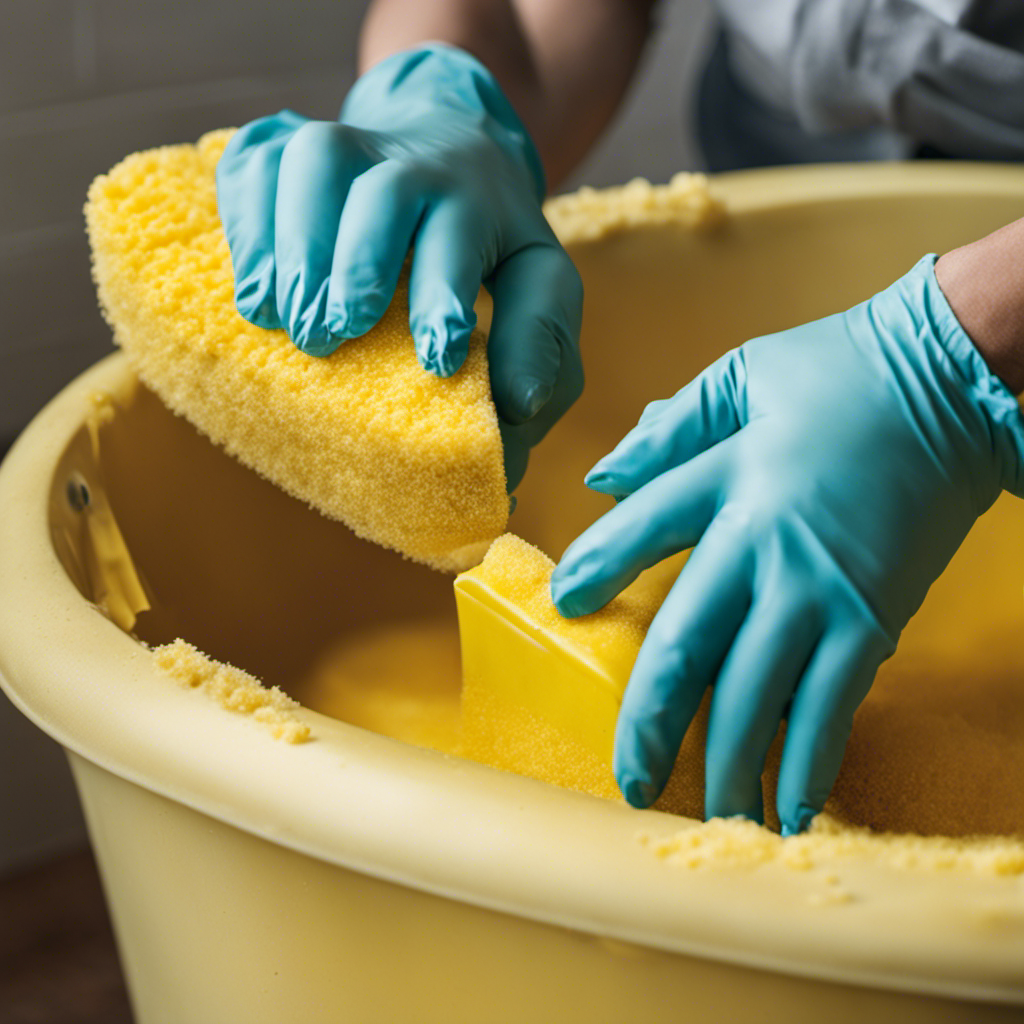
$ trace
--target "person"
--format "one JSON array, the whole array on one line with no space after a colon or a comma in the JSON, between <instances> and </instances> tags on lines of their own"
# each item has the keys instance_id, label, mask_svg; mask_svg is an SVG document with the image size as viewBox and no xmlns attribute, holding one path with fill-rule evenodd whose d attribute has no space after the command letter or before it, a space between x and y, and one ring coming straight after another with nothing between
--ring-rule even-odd
<instances>
[{"instance_id":1,"label":"person","mask_svg":"<svg viewBox=\"0 0 1024 1024\"><path fill-rule=\"evenodd\" d=\"M615 775L629 804L648 807L660 792L702 694L714 686L706 749L706 814L762 816L760 778L768 746L784 717L788 723L776 801L784 834L800 832L823 806L839 769L854 712L914 611L973 523L1004 488L1024 497L1024 418L1014 395L1024 391L1024 219L940 259L928 255L891 287L845 313L741 345L667 400L653 402L632 432L592 470L585 483L620 500L569 547L552 578L552 598L565 616L600 608L646 567L692 545L693 553L648 632L624 697L615 740ZM578 346L582 303L581 279L540 212L548 181L559 181L585 155L622 101L648 36L653 4L647 0L444 0L375 0L363 22L360 75L335 122L314 122L288 111L252 122L234 135L217 169L218 202L233 260L238 311L256 325L285 329L300 349L319 357L371 328L388 306L411 246L410 326L419 361L427 372L448 377L464 361L481 283L494 297L488 353L511 493L525 472L529 452L579 396L584 382ZM700 134L714 166L920 153L1019 159L1024 153L1024 12L1014 3L955 0L774 0L757 5L718 0L722 29L700 92Z\"/></svg>"}]
</instances>

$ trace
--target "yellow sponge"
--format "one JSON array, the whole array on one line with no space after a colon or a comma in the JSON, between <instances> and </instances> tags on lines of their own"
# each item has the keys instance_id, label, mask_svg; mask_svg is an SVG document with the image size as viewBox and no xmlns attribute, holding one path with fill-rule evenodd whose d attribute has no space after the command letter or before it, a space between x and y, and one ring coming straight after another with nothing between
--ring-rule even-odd
<instances>
[{"instance_id":1,"label":"yellow sponge","mask_svg":"<svg viewBox=\"0 0 1024 1024\"><path fill-rule=\"evenodd\" d=\"M481 564L457 577L455 584L461 641L463 676L461 755L473 760L602 797L621 799L611 768L616 719L625 687L648 627L681 568L686 556L676 556L647 571L600 612L577 619L562 619L548 596L553 563L544 553L514 535L506 534L494 542ZM672 777L657 807L696 817L703 817L703 748L708 707L703 706L685 740Z\"/></svg>"},{"instance_id":2,"label":"yellow sponge","mask_svg":"<svg viewBox=\"0 0 1024 1024\"><path fill-rule=\"evenodd\" d=\"M196 146L174 146L133 154L91 184L86 210L95 277L102 309L140 379L168 405L246 465L328 516L345 522L355 533L438 569L456 571L476 562L507 522L508 504L498 420L490 397L485 338L475 333L465 366L452 378L442 381L418 367L408 326L408 297L404 282L381 323L365 336L345 343L329 358L313 358L296 349L283 331L268 331L250 325L235 311L230 255L217 213L214 172L231 130L206 134Z\"/></svg>"}]
</instances>

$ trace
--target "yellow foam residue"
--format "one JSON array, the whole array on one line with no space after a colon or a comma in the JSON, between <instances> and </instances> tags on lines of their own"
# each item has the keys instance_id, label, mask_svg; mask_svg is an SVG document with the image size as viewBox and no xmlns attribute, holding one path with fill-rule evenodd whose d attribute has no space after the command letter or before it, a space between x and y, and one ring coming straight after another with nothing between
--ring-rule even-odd
<instances>
[{"instance_id":1,"label":"yellow foam residue","mask_svg":"<svg viewBox=\"0 0 1024 1024\"><path fill-rule=\"evenodd\" d=\"M981 637L975 649L954 660L906 651L882 666L868 697L857 712L840 774L827 807L838 817L881 830L918 832L928 835L1024 834L1024 674L1021 670L1023 639L1014 628Z\"/></svg>"},{"instance_id":2,"label":"yellow foam residue","mask_svg":"<svg viewBox=\"0 0 1024 1024\"><path fill-rule=\"evenodd\" d=\"M217 212L214 169L232 131L224 130L205 135L196 146L172 146L133 154L91 184L86 211L96 282L102 309L140 378L169 406L241 461L288 492L349 526L355 533L439 569L456 571L474 563L505 526L508 512L502 445L490 392L484 335L475 332L465 366L445 381L419 368L409 330L407 285L404 280L382 322L363 337L345 342L330 357L318 358L301 353L282 331L267 331L249 324L235 310L230 255Z\"/></svg>"},{"instance_id":3,"label":"yellow foam residue","mask_svg":"<svg viewBox=\"0 0 1024 1024\"><path fill-rule=\"evenodd\" d=\"M910 834L882 833L846 824L826 813L818 816L805 834L784 838L764 827L745 819L712 819L655 839L641 833L637 839L659 858L686 868L752 867L773 862L798 871L806 871L843 858L867 860L906 870L954 871L963 870L998 876L1024 875L1024 843L1012 837L926 837Z\"/></svg>"},{"instance_id":4,"label":"yellow foam residue","mask_svg":"<svg viewBox=\"0 0 1024 1024\"><path fill-rule=\"evenodd\" d=\"M622 186L598 189L583 187L575 192L549 199L545 205L544 212L555 233L561 238L570 238L575 242L593 240L615 232L637 227L673 223L692 229L712 226L721 222L726 214L724 204L711 193L707 177L703 174L679 172L666 185L653 185L644 178L636 178Z\"/></svg>"},{"instance_id":5,"label":"yellow foam residue","mask_svg":"<svg viewBox=\"0 0 1024 1024\"><path fill-rule=\"evenodd\" d=\"M184 640L178 639L173 642L154 648L152 653L156 666L183 687L200 691L226 710L251 716L253 720L268 728L274 738L291 743L302 743L310 738L310 728L295 715L300 705L277 687L266 687L254 676L236 667L212 659Z\"/></svg>"}]
</instances>

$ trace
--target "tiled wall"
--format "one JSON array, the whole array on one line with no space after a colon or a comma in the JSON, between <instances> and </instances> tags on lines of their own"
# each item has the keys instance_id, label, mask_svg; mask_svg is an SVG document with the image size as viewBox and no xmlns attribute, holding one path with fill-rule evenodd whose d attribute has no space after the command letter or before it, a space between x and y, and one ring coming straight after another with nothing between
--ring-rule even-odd
<instances>
[{"instance_id":1,"label":"tiled wall","mask_svg":"<svg viewBox=\"0 0 1024 1024\"><path fill-rule=\"evenodd\" d=\"M277 0L2 0L0 10L0 449L64 383L111 349L109 331L97 312L81 211L89 181L131 151L167 143L193 140L211 128L240 123L287 105L310 116L334 117L354 73L355 41L366 0ZM642 73L616 125L568 185L616 183L638 174L660 181L696 160L683 132L685 84L692 78L707 31L706 11L692 0L670 0L660 10L661 26ZM82 827L61 754L0 698L0 820L13 827L0 830L0 870L80 837Z\"/></svg>"}]
</instances>

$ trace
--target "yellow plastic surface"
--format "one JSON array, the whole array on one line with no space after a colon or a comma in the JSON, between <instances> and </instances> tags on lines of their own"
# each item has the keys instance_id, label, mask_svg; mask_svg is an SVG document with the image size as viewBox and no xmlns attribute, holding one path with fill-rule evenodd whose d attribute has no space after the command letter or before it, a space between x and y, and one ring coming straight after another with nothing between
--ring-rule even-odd
<instances>
[{"instance_id":1,"label":"yellow plastic surface","mask_svg":"<svg viewBox=\"0 0 1024 1024\"><path fill-rule=\"evenodd\" d=\"M547 1024L652 1024L663 1020L694 1024L865 1024L1008 1024L1019 1019L1019 1007L982 1004L833 983L662 951L594 932L559 927L386 880L299 853L133 785L73 754L71 761L100 863L138 1024Z\"/></svg>"},{"instance_id":2,"label":"yellow plastic surface","mask_svg":"<svg viewBox=\"0 0 1024 1024\"><path fill-rule=\"evenodd\" d=\"M459 643L447 618L383 625L341 638L325 651L307 675L291 687L292 694L306 706L323 714L394 739L444 752L457 752L460 744L460 666ZM381 687L381 678L390 679L390 685Z\"/></svg>"},{"instance_id":3,"label":"yellow plastic surface","mask_svg":"<svg viewBox=\"0 0 1024 1024\"><path fill-rule=\"evenodd\" d=\"M1024 994L1024 881L1021 876L864 856L856 844L787 862L731 856L751 843L714 843L696 822L562 789L390 738L303 707L296 711L315 739L293 746L167 679L135 636L155 645L180 637L296 697L325 663L370 688L369 646L379 644L378 692L354 702L383 720L387 692L407 703L418 682L436 676L428 623L457 640L451 580L353 536L239 465L155 399L118 355L89 371L51 402L11 451L0 474L0 685L37 724L73 752L141 1024L250 1020L584 1022L670 1019L940 1021L1019 1019ZM664 396L745 337L845 308L899 276L923 252L959 245L1018 216L1024 200L1021 168L943 164L934 166L804 168L723 176L712 183L728 214L718 227L697 230L671 221L565 241L588 289L583 335L588 391L533 455L512 526L518 535L555 555L608 505L581 487L582 474L633 424L647 400ZM900 680L942 678L943 703L1002 676L1004 700L989 717L1009 723L1022 673L1014 644L1024 632L1024 506L1002 502L928 596L921 630L907 629L901 676L893 660L892 695L903 696ZM132 607L128 563L91 559L89 524L68 499L68 480L80 476L101 490L146 598L131 636L103 611L104 571ZM93 447L86 427L98 393L111 408ZM621 338L645 338L646 358L622 363ZM1001 780L956 769L942 776L964 785ZM402 631L409 637L400 659L384 653ZM909 697L898 714L916 721ZM740 278L748 301L732 301Z\"/></svg>"}]
</instances>

